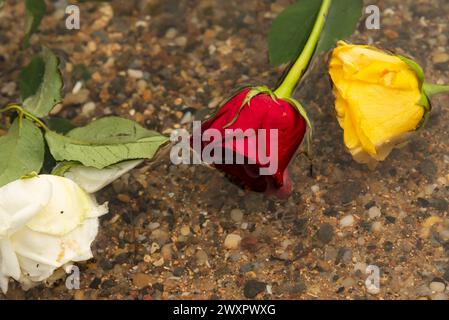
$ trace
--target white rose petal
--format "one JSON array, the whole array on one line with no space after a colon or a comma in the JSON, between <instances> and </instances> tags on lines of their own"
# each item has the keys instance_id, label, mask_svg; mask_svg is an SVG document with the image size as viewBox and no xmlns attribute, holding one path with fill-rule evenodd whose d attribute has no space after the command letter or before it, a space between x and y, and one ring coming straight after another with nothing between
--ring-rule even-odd
<instances>
[{"instance_id":1,"label":"white rose petal","mask_svg":"<svg viewBox=\"0 0 449 320\"><path fill-rule=\"evenodd\" d=\"M78 185L89 193L93 193L100 190L127 172L131 170L140 164L144 160L131 160L129 161L125 161L108 167L104 169L98 169L91 167L85 167L80 165L72 167L68 171L64 173L64 176L76 182Z\"/></svg>"},{"instance_id":2,"label":"white rose petal","mask_svg":"<svg viewBox=\"0 0 449 320\"><path fill-rule=\"evenodd\" d=\"M46 180L52 184L52 200L34 217L26 224L31 230L57 236L61 236L70 232L79 226L86 217L96 217L108 212L103 210L98 210L97 205L91 196L85 192L75 183L69 179L57 176L49 175L41 175L40 178Z\"/></svg>"},{"instance_id":3,"label":"white rose petal","mask_svg":"<svg viewBox=\"0 0 449 320\"><path fill-rule=\"evenodd\" d=\"M69 179L61 177L48 175L41 175L30 179L18 180L0 188L0 289L6 293L8 286L8 281L10 277L20 282L24 288L30 287L35 283L46 279L51 276L56 269L67 266L74 262L86 260L92 258L91 245L97 235L99 223L98 217L108 212L107 204L101 205L97 204L94 197L88 194L75 183Z\"/></svg>"}]
</instances>

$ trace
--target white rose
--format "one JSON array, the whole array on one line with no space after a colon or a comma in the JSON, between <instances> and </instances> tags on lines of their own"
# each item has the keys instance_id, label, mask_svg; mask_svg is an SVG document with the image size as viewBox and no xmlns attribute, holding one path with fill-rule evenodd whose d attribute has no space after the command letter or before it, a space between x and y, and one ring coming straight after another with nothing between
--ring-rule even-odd
<instances>
[{"instance_id":1,"label":"white rose","mask_svg":"<svg viewBox=\"0 0 449 320\"><path fill-rule=\"evenodd\" d=\"M72 262L82 261L92 258L91 245L97 235L99 223L98 217L108 212L107 203L103 205L98 205L93 197L87 193L71 180L63 177L48 175L40 175L33 178L14 181L0 188L0 288L5 294L8 287L8 281L10 277L28 287L34 282L40 282L51 276L55 270Z\"/></svg>"}]
</instances>

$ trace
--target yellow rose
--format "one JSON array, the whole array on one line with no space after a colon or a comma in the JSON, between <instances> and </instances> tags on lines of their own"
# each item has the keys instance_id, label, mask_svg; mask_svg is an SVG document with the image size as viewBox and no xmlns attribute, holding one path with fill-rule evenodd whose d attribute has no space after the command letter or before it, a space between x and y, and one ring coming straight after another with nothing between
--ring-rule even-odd
<instances>
[{"instance_id":1,"label":"yellow rose","mask_svg":"<svg viewBox=\"0 0 449 320\"><path fill-rule=\"evenodd\" d=\"M355 160L372 166L386 158L393 148L406 139L409 134L417 128L426 112L426 108L430 109L427 99L423 93L423 78L422 71L418 65L408 59L390 54L373 47L365 45L352 45L339 41L337 48L333 51L329 67L329 72L334 85L335 105L338 121L344 132L344 142Z\"/></svg>"}]
</instances>

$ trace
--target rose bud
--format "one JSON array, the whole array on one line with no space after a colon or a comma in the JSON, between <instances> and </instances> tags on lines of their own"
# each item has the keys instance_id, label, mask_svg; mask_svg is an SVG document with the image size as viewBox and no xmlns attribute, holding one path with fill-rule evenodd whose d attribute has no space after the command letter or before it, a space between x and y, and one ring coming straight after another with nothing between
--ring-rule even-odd
<instances>
[{"instance_id":1,"label":"rose bud","mask_svg":"<svg viewBox=\"0 0 449 320\"><path fill-rule=\"evenodd\" d=\"M287 167L304 138L308 121L304 111L298 102L290 98L281 99L266 87L243 88L223 104L216 114L201 125L201 129L194 132L191 143L197 154L202 153L202 161L226 173L231 179L256 192L264 192L282 197L288 196L291 190L291 184L287 171ZM195 146L195 141L199 142Z\"/></svg>"},{"instance_id":2,"label":"rose bud","mask_svg":"<svg viewBox=\"0 0 449 320\"><path fill-rule=\"evenodd\" d=\"M347 148L357 162L367 164L372 168L380 161L384 160L392 150L406 140L428 116L431 109L429 98L432 94L443 92L444 86L437 86L424 83L424 76L421 67L413 61L398 55L394 55L366 45L352 45L340 41L332 53L329 66L329 73L334 85L335 105L338 121L344 132L344 142Z\"/></svg>"}]
</instances>

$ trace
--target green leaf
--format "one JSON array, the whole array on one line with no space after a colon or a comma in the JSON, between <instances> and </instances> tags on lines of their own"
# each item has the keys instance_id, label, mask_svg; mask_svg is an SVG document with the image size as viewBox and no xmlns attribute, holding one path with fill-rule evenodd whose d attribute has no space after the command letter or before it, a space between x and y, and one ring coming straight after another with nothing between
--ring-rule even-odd
<instances>
[{"instance_id":1,"label":"green leaf","mask_svg":"<svg viewBox=\"0 0 449 320\"><path fill-rule=\"evenodd\" d=\"M51 118L46 118L45 121L46 125L52 130L58 133L62 134L66 134L77 127L74 124L67 120L63 118L53 117L49 117Z\"/></svg>"},{"instance_id":2,"label":"green leaf","mask_svg":"<svg viewBox=\"0 0 449 320\"><path fill-rule=\"evenodd\" d=\"M333 48L339 40L343 40L352 35L355 30L362 15L363 4L363 0L333 0L323 29L315 51L315 55L325 52Z\"/></svg>"},{"instance_id":3,"label":"green leaf","mask_svg":"<svg viewBox=\"0 0 449 320\"><path fill-rule=\"evenodd\" d=\"M301 0L296 3L286 8L274 21L268 35L269 58L271 66L276 66L293 61L302 51L312 30L321 5L321 1L313 0Z\"/></svg>"},{"instance_id":4,"label":"green leaf","mask_svg":"<svg viewBox=\"0 0 449 320\"><path fill-rule=\"evenodd\" d=\"M16 118L6 136L0 137L0 186L1 186L34 172L38 173L41 169L44 157L44 143L41 131L28 119L24 119Z\"/></svg>"},{"instance_id":5,"label":"green leaf","mask_svg":"<svg viewBox=\"0 0 449 320\"><path fill-rule=\"evenodd\" d=\"M44 0L25 0L26 14L26 29L24 41L24 46L27 47L29 46L29 42L31 35L37 31L42 20L45 14L46 9L46 5Z\"/></svg>"},{"instance_id":6,"label":"green leaf","mask_svg":"<svg viewBox=\"0 0 449 320\"><path fill-rule=\"evenodd\" d=\"M18 83L23 105L26 110L38 117L44 117L52 110L55 105L61 102L61 98L62 78L58 68L59 60L47 47L43 46L42 48L42 52L29 63L20 73Z\"/></svg>"},{"instance_id":7,"label":"green leaf","mask_svg":"<svg viewBox=\"0 0 449 320\"><path fill-rule=\"evenodd\" d=\"M268 40L270 64L274 66L294 61L302 52L312 30L314 26L322 1L312 0L300 0L287 8L274 20L268 36ZM362 14L363 0L333 0L331 4L327 18L315 51L316 55L322 52L327 51L333 48L338 40L343 40L353 33Z\"/></svg>"},{"instance_id":8,"label":"green leaf","mask_svg":"<svg viewBox=\"0 0 449 320\"><path fill-rule=\"evenodd\" d=\"M152 159L155 155L161 146L168 142L168 138L154 131L145 129L135 122L117 117L106 117L93 122L85 127L75 129L71 131L65 136L51 131L47 132L45 136L52 155L58 161L76 161L87 167L93 167L99 169L127 160L138 159Z\"/></svg>"}]
</instances>

